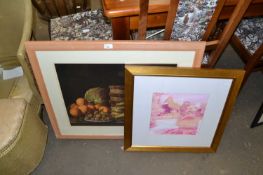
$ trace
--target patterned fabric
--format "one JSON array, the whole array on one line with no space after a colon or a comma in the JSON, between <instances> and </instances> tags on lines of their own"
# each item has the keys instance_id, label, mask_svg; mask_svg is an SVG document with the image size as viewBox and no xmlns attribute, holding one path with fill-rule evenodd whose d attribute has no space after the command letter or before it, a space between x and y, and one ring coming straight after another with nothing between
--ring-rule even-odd
<instances>
[{"instance_id":1,"label":"patterned fabric","mask_svg":"<svg viewBox=\"0 0 263 175\"><path fill-rule=\"evenodd\" d=\"M243 19L235 32L235 34L239 39L244 46L250 53L250 54L254 54L257 49L263 44L263 17L256 17L258 18Z\"/></svg>"},{"instance_id":2,"label":"patterned fabric","mask_svg":"<svg viewBox=\"0 0 263 175\"><path fill-rule=\"evenodd\" d=\"M209 62L210 53L206 52L205 52L203 56L203 58L201 64L204 65L208 64Z\"/></svg>"},{"instance_id":3,"label":"patterned fabric","mask_svg":"<svg viewBox=\"0 0 263 175\"><path fill-rule=\"evenodd\" d=\"M202 38L206 30L207 26L211 19L217 5L218 0L180 0L179 4L171 36L172 41L173 40L186 41L200 41ZM205 53L202 62L202 64L207 64L209 59L209 53ZM148 39L150 39L154 40L158 39L162 39L163 37L163 33L160 33ZM147 36L151 35L154 32L158 32L155 30L151 30L153 31L147 31Z\"/></svg>"},{"instance_id":4,"label":"patterned fabric","mask_svg":"<svg viewBox=\"0 0 263 175\"><path fill-rule=\"evenodd\" d=\"M147 29L146 34L146 40L162 40L164 36L164 29ZM138 37L138 32L136 31L137 32L133 32L131 33L132 37L130 37L134 40L136 40Z\"/></svg>"},{"instance_id":5,"label":"patterned fabric","mask_svg":"<svg viewBox=\"0 0 263 175\"><path fill-rule=\"evenodd\" d=\"M112 40L112 28L110 22L106 20L106 19L103 15L103 11L100 9L96 10L77 13L72 15L65 16L58 18L51 19L51 39L54 40Z\"/></svg>"},{"instance_id":6,"label":"patterned fabric","mask_svg":"<svg viewBox=\"0 0 263 175\"><path fill-rule=\"evenodd\" d=\"M218 0L180 0L179 4L171 36L171 39L185 41L197 41L201 40L205 32L207 26L215 10Z\"/></svg>"}]
</instances>

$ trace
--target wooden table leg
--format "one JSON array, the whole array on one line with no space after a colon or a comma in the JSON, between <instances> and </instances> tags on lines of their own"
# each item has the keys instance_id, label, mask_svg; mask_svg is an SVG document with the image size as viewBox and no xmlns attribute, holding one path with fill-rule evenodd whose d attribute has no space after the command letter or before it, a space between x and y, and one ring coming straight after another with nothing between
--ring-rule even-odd
<instances>
[{"instance_id":1,"label":"wooden table leg","mask_svg":"<svg viewBox=\"0 0 263 175\"><path fill-rule=\"evenodd\" d=\"M114 40L130 40L130 18L128 17L120 17L118 18L112 18L111 21L112 23L113 37Z\"/></svg>"}]
</instances>

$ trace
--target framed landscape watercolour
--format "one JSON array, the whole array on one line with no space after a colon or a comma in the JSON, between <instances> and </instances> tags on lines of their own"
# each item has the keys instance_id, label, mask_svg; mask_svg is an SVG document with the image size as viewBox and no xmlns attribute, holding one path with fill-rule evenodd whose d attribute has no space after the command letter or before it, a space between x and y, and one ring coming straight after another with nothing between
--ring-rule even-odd
<instances>
[{"instance_id":1,"label":"framed landscape watercolour","mask_svg":"<svg viewBox=\"0 0 263 175\"><path fill-rule=\"evenodd\" d=\"M169 65L184 67L200 67L205 47L205 42L172 42L166 41L161 42L145 41L45 41L40 42L32 41L26 43L26 47L30 62L41 94L53 128L57 138L69 138L114 139L123 138L124 130L124 66L126 64Z\"/></svg>"},{"instance_id":2,"label":"framed landscape watercolour","mask_svg":"<svg viewBox=\"0 0 263 175\"><path fill-rule=\"evenodd\" d=\"M132 66L128 65L125 70L125 118L124 149L127 151L172 151L195 152L215 152L217 148L221 138L243 79L244 71L238 70L200 69L187 69L159 66Z\"/></svg>"},{"instance_id":3,"label":"framed landscape watercolour","mask_svg":"<svg viewBox=\"0 0 263 175\"><path fill-rule=\"evenodd\" d=\"M262 103L253 121L251 125L251 128L253 128L260 125L263 125L263 103Z\"/></svg>"}]
</instances>

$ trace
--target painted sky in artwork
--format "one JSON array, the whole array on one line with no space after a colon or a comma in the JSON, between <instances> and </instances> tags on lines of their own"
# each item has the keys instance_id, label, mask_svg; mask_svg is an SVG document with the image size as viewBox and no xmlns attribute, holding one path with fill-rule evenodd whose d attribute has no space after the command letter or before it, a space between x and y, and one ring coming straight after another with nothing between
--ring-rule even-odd
<instances>
[{"instance_id":1,"label":"painted sky in artwork","mask_svg":"<svg viewBox=\"0 0 263 175\"><path fill-rule=\"evenodd\" d=\"M208 94L179 93L161 93L157 92L152 94L152 101L150 122L150 126L149 128L151 133L155 134L164 135L197 135L200 123L203 119L208 100L209 96Z\"/></svg>"}]
</instances>

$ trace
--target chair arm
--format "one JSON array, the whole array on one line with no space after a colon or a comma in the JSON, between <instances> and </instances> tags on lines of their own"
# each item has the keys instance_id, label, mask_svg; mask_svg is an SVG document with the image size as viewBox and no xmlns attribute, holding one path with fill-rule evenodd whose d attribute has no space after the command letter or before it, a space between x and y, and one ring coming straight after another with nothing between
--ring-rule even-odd
<instances>
[{"instance_id":1,"label":"chair arm","mask_svg":"<svg viewBox=\"0 0 263 175\"><path fill-rule=\"evenodd\" d=\"M23 69L25 76L26 76L30 86L35 95L38 99L38 100L42 101L42 100L37 89L35 81L30 64L27 58L25 48L25 41L29 41L31 38L32 33L33 17L33 7L31 1L32 0L24 0L25 11L24 18L24 23L22 35L19 47L17 53L17 58L19 61Z\"/></svg>"}]
</instances>

